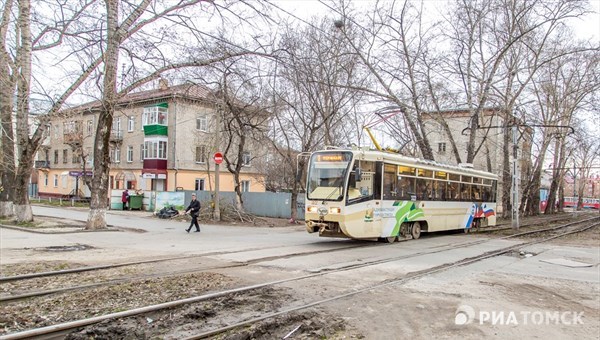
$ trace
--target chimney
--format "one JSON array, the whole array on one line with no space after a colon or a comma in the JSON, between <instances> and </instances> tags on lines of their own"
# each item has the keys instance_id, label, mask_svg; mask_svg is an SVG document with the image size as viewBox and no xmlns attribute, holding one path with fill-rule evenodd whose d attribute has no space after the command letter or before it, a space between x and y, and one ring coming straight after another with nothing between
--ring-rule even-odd
<instances>
[{"instance_id":1,"label":"chimney","mask_svg":"<svg viewBox=\"0 0 600 340\"><path fill-rule=\"evenodd\" d=\"M160 78L159 81L158 86L160 90L164 90L168 89L169 85L169 84L168 80L164 78Z\"/></svg>"}]
</instances>

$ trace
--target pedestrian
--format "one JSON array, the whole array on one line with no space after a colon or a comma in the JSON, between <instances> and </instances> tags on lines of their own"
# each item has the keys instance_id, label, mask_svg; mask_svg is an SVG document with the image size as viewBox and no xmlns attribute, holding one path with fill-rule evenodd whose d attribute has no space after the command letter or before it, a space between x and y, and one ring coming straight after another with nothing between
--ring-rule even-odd
<instances>
[{"instance_id":1,"label":"pedestrian","mask_svg":"<svg viewBox=\"0 0 600 340\"><path fill-rule=\"evenodd\" d=\"M122 194L122 198L123 210L126 210L129 198L129 196L128 189L125 189Z\"/></svg>"},{"instance_id":2,"label":"pedestrian","mask_svg":"<svg viewBox=\"0 0 600 340\"><path fill-rule=\"evenodd\" d=\"M185 213L191 212L190 213L190 215L192 219L189 228L185 231L189 233L192 227L193 226L197 227L195 232L200 232L200 228L197 220L201 206L199 201L197 201L195 192L192 195L191 201L188 207L186 208Z\"/></svg>"}]
</instances>

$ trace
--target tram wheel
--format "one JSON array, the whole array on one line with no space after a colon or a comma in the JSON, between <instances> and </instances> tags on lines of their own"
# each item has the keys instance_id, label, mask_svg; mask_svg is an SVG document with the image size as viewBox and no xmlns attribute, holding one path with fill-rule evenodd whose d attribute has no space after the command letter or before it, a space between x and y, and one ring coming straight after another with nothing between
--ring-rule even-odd
<instances>
[{"instance_id":1,"label":"tram wheel","mask_svg":"<svg viewBox=\"0 0 600 340\"><path fill-rule=\"evenodd\" d=\"M395 242L397 238L398 237L393 236L391 237L382 238L384 239L382 240L386 243L390 243L390 244Z\"/></svg>"},{"instance_id":2,"label":"tram wheel","mask_svg":"<svg viewBox=\"0 0 600 340\"><path fill-rule=\"evenodd\" d=\"M420 238L421 232L421 227L419 222L414 222L411 227L411 235L415 240Z\"/></svg>"}]
</instances>

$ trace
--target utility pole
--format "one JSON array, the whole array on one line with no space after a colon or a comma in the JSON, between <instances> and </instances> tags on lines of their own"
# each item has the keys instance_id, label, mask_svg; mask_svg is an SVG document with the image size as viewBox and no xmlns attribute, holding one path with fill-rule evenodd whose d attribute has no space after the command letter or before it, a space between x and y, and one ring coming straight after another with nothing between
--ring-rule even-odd
<instances>
[{"instance_id":1,"label":"utility pole","mask_svg":"<svg viewBox=\"0 0 600 340\"><path fill-rule=\"evenodd\" d=\"M574 212L578 210L579 204L579 199L576 188L576 168L575 157L573 160L573 199L576 200L574 208Z\"/></svg>"},{"instance_id":2,"label":"utility pole","mask_svg":"<svg viewBox=\"0 0 600 340\"><path fill-rule=\"evenodd\" d=\"M220 164L222 160L222 155L218 152L214 155L215 165L216 163L215 170L215 191L214 200L215 198L214 205L214 220L219 221L221 220L220 211L219 200L219 196L220 168ZM215 120L216 122L216 127L215 136L217 148L218 151L220 148L220 132L221 122L220 118L221 112L221 104L217 104L217 116ZM220 158L216 156L220 156Z\"/></svg>"},{"instance_id":3,"label":"utility pole","mask_svg":"<svg viewBox=\"0 0 600 340\"><path fill-rule=\"evenodd\" d=\"M512 126L513 144L513 156L512 187L512 216L511 220L513 229L519 229L519 187L518 182L519 178L518 167L518 144L517 146L518 139L517 135L519 131L516 124Z\"/></svg>"}]
</instances>

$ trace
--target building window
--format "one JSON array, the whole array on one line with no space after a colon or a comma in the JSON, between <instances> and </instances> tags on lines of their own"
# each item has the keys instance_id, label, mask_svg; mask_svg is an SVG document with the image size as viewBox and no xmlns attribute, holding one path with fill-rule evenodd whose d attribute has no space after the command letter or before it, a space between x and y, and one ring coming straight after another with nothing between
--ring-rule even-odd
<instances>
[{"instance_id":1,"label":"building window","mask_svg":"<svg viewBox=\"0 0 600 340\"><path fill-rule=\"evenodd\" d=\"M57 138L59 137L60 131L59 125L58 124L54 126L54 137Z\"/></svg>"},{"instance_id":2,"label":"building window","mask_svg":"<svg viewBox=\"0 0 600 340\"><path fill-rule=\"evenodd\" d=\"M129 145L127 148L127 162L129 163L133 162L133 146Z\"/></svg>"},{"instance_id":3,"label":"building window","mask_svg":"<svg viewBox=\"0 0 600 340\"><path fill-rule=\"evenodd\" d=\"M68 175L61 175L62 188L65 188L65 190L68 186Z\"/></svg>"},{"instance_id":4,"label":"building window","mask_svg":"<svg viewBox=\"0 0 600 340\"><path fill-rule=\"evenodd\" d=\"M142 119L142 125L167 125L168 121L168 110L166 107L158 106L151 107L145 107L143 112Z\"/></svg>"},{"instance_id":5,"label":"building window","mask_svg":"<svg viewBox=\"0 0 600 340\"><path fill-rule=\"evenodd\" d=\"M144 143L140 145L140 161L142 161L143 163L145 152L145 143Z\"/></svg>"},{"instance_id":6,"label":"building window","mask_svg":"<svg viewBox=\"0 0 600 340\"><path fill-rule=\"evenodd\" d=\"M201 115L197 117L196 122L196 129L200 131L206 132L207 131L208 119L206 115Z\"/></svg>"},{"instance_id":7,"label":"building window","mask_svg":"<svg viewBox=\"0 0 600 340\"><path fill-rule=\"evenodd\" d=\"M195 186L194 190L197 191L203 191L205 186L205 179L195 179Z\"/></svg>"},{"instance_id":8,"label":"building window","mask_svg":"<svg viewBox=\"0 0 600 340\"><path fill-rule=\"evenodd\" d=\"M114 152L114 161L115 163L119 163L120 161L120 147L115 147Z\"/></svg>"},{"instance_id":9,"label":"building window","mask_svg":"<svg viewBox=\"0 0 600 340\"><path fill-rule=\"evenodd\" d=\"M88 120L87 123L86 131L88 136L91 136L93 133L93 128L94 124L93 120Z\"/></svg>"},{"instance_id":10,"label":"building window","mask_svg":"<svg viewBox=\"0 0 600 340\"><path fill-rule=\"evenodd\" d=\"M68 149L63 149L63 164L66 164L68 159Z\"/></svg>"},{"instance_id":11,"label":"building window","mask_svg":"<svg viewBox=\"0 0 600 340\"><path fill-rule=\"evenodd\" d=\"M112 129L111 134L118 138L121 137L122 137L121 130L121 122L120 118L115 118L112 125Z\"/></svg>"},{"instance_id":12,"label":"building window","mask_svg":"<svg viewBox=\"0 0 600 340\"><path fill-rule=\"evenodd\" d=\"M241 181L241 191L244 192L249 192L250 190L250 181L248 180L245 180Z\"/></svg>"},{"instance_id":13,"label":"building window","mask_svg":"<svg viewBox=\"0 0 600 340\"><path fill-rule=\"evenodd\" d=\"M59 160L59 152L58 150L54 150L54 164L58 164Z\"/></svg>"},{"instance_id":14,"label":"building window","mask_svg":"<svg viewBox=\"0 0 600 340\"><path fill-rule=\"evenodd\" d=\"M146 140L144 144L144 159L167 159L167 139L152 139L150 140Z\"/></svg>"},{"instance_id":15,"label":"building window","mask_svg":"<svg viewBox=\"0 0 600 340\"><path fill-rule=\"evenodd\" d=\"M250 166L251 159L251 155L250 152L243 152L242 159L242 165L245 166Z\"/></svg>"},{"instance_id":16,"label":"building window","mask_svg":"<svg viewBox=\"0 0 600 340\"><path fill-rule=\"evenodd\" d=\"M135 117L133 116L129 116L128 119L128 132L133 132L135 127Z\"/></svg>"},{"instance_id":17,"label":"building window","mask_svg":"<svg viewBox=\"0 0 600 340\"><path fill-rule=\"evenodd\" d=\"M446 152L446 143L444 142L440 142L442 143L438 143L438 153L443 154Z\"/></svg>"},{"instance_id":18,"label":"building window","mask_svg":"<svg viewBox=\"0 0 600 340\"><path fill-rule=\"evenodd\" d=\"M91 164L93 163L93 156L91 147L86 147L85 154L84 156L86 157L86 163Z\"/></svg>"},{"instance_id":19,"label":"building window","mask_svg":"<svg viewBox=\"0 0 600 340\"><path fill-rule=\"evenodd\" d=\"M48 185L49 177L47 173L44 176L44 186L47 187Z\"/></svg>"},{"instance_id":20,"label":"building window","mask_svg":"<svg viewBox=\"0 0 600 340\"><path fill-rule=\"evenodd\" d=\"M53 183L54 187L58 187L58 176L56 173L53 178Z\"/></svg>"},{"instance_id":21,"label":"building window","mask_svg":"<svg viewBox=\"0 0 600 340\"><path fill-rule=\"evenodd\" d=\"M196 163L206 163L206 147L205 145L201 145L196 147Z\"/></svg>"},{"instance_id":22,"label":"building window","mask_svg":"<svg viewBox=\"0 0 600 340\"><path fill-rule=\"evenodd\" d=\"M72 162L73 164L77 164L81 163L81 158L80 151L76 150L74 150L72 156Z\"/></svg>"}]
</instances>

